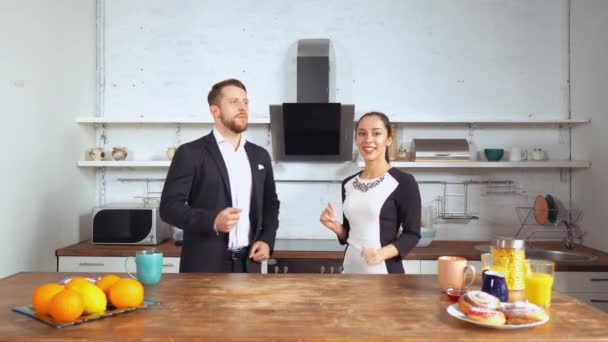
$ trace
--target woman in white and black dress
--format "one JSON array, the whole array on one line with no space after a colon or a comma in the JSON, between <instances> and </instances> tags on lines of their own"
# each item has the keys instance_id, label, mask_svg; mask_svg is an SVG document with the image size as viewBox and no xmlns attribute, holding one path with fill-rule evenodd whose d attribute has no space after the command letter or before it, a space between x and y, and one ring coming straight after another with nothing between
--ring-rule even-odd
<instances>
[{"instance_id":1,"label":"woman in white and black dress","mask_svg":"<svg viewBox=\"0 0 608 342\"><path fill-rule=\"evenodd\" d=\"M388 156L388 147L393 143L389 119L381 112L368 112L361 117L355 127L356 145L365 162L364 170L345 179L342 183L343 223L338 223L335 209L331 203L322 212L320 222L336 234L341 244L348 244L343 261L343 273L360 274L404 274L402 260L415 246L420 238L420 223L421 201L418 185L413 176L390 166Z\"/></svg>"}]
</instances>

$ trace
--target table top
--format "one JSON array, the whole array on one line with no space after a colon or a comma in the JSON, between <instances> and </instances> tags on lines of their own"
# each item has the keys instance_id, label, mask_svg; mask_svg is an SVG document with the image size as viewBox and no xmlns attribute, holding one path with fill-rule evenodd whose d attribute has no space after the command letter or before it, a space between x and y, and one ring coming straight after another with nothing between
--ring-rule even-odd
<instances>
[{"instance_id":1,"label":"table top","mask_svg":"<svg viewBox=\"0 0 608 342\"><path fill-rule=\"evenodd\" d=\"M164 274L160 284L145 287L145 297L161 301L160 305L60 329L54 328L29 317L12 312L10 308L29 304L33 289L42 283L58 281L72 274L64 273L19 273L0 280L0 340L31 341L81 340L162 341L170 340L259 341L376 341L387 339L398 341L561 341L608 341L608 315L571 297L554 291L549 323L527 329L503 330L480 327L450 316L445 309L452 303L440 292L435 275L356 275L320 274ZM95 277L100 274L78 274Z\"/></svg>"}]
</instances>

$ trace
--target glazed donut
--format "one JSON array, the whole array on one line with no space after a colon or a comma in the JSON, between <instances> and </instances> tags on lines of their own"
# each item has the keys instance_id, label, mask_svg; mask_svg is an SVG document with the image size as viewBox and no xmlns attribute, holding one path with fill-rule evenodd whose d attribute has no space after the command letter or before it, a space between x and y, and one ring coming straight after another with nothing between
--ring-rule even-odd
<instances>
[{"instance_id":1,"label":"glazed donut","mask_svg":"<svg viewBox=\"0 0 608 342\"><path fill-rule=\"evenodd\" d=\"M468 313L470 309L475 308L481 308L493 310L498 310L502 308L502 304L498 298L494 296L484 292L480 291L471 291L464 294L459 298L458 305L459 309L464 313Z\"/></svg>"},{"instance_id":2,"label":"glazed donut","mask_svg":"<svg viewBox=\"0 0 608 342\"><path fill-rule=\"evenodd\" d=\"M507 324L527 324L535 322L542 321L548 318L548 316L546 312L543 308L531 303L525 302L516 302L514 303L508 303L504 305L503 310L506 317Z\"/></svg>"},{"instance_id":3,"label":"glazed donut","mask_svg":"<svg viewBox=\"0 0 608 342\"><path fill-rule=\"evenodd\" d=\"M472 307L467 313L467 317L472 320L475 321L487 324L496 325L504 325L506 321L505 314L500 311L490 309L477 307Z\"/></svg>"}]
</instances>

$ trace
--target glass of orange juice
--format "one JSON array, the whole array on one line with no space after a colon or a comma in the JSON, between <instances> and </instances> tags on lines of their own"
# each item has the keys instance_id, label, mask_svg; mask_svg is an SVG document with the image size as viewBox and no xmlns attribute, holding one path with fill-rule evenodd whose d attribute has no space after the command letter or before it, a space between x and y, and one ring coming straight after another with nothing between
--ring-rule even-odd
<instances>
[{"instance_id":1,"label":"glass of orange juice","mask_svg":"<svg viewBox=\"0 0 608 342\"><path fill-rule=\"evenodd\" d=\"M482 272L486 270L488 270L500 272L505 276L505 279L508 278L508 260L503 260L503 264L499 265L500 264L495 263L493 257L491 253L482 253L481 256Z\"/></svg>"},{"instance_id":2,"label":"glass of orange juice","mask_svg":"<svg viewBox=\"0 0 608 342\"><path fill-rule=\"evenodd\" d=\"M549 308L551 303L552 288L554 280L554 262L546 260L526 260L527 265L526 269L525 284L525 294L528 301L545 308Z\"/></svg>"}]
</instances>

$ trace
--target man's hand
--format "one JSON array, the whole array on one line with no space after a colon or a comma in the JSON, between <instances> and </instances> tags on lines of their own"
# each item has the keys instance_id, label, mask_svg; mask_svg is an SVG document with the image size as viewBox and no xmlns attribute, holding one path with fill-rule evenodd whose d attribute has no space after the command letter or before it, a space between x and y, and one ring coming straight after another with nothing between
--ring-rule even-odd
<instances>
[{"instance_id":1,"label":"man's hand","mask_svg":"<svg viewBox=\"0 0 608 342\"><path fill-rule=\"evenodd\" d=\"M241 209L237 208L225 208L224 210L220 211L217 215L215 219L214 224L218 232L228 233L233 230L239 221Z\"/></svg>"},{"instance_id":2,"label":"man's hand","mask_svg":"<svg viewBox=\"0 0 608 342\"><path fill-rule=\"evenodd\" d=\"M269 259L270 253L270 249L269 245L265 242L261 241L256 241L252 246L250 250L249 258L253 259L256 262L260 262Z\"/></svg>"}]
</instances>

